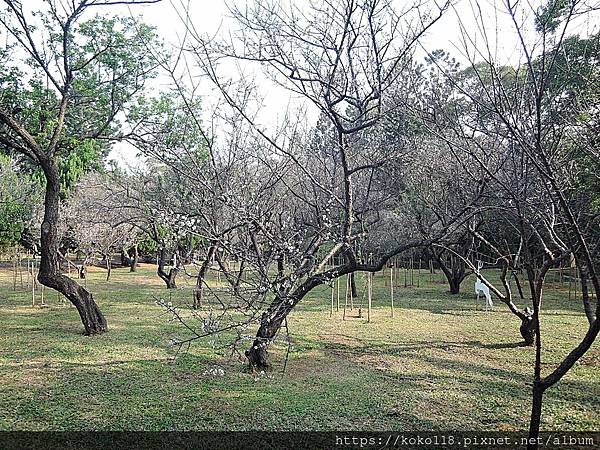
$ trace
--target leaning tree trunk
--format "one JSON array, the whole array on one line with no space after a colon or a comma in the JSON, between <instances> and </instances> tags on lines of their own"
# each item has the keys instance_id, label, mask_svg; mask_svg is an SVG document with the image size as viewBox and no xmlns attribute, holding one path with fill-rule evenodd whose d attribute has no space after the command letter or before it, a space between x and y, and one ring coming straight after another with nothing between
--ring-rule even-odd
<instances>
[{"instance_id":1,"label":"leaning tree trunk","mask_svg":"<svg viewBox=\"0 0 600 450\"><path fill-rule=\"evenodd\" d=\"M582 301L583 301L584 311L590 325L593 324L596 319L595 311L593 303L590 297L590 290L588 284L588 271L586 266L578 262L577 261L577 266L579 269L581 285Z\"/></svg>"},{"instance_id":2,"label":"leaning tree trunk","mask_svg":"<svg viewBox=\"0 0 600 450\"><path fill-rule=\"evenodd\" d=\"M239 294L240 287L243 275L244 275L245 261L245 259L241 259L239 266L239 269L235 280L233 286L233 291L235 295Z\"/></svg>"},{"instance_id":3,"label":"leaning tree trunk","mask_svg":"<svg viewBox=\"0 0 600 450\"><path fill-rule=\"evenodd\" d=\"M270 306L268 310L263 313L258 331L251 348L246 351L245 354L248 360L250 370L257 371L269 370L271 366L268 360L267 348L275 337L285 319L297 301L290 303L287 297L277 297Z\"/></svg>"},{"instance_id":4,"label":"leaning tree trunk","mask_svg":"<svg viewBox=\"0 0 600 450\"><path fill-rule=\"evenodd\" d=\"M53 160L46 160L42 165L46 179L45 201L44 217L41 228L41 258L38 279L40 283L61 293L77 308L84 326L86 335L99 334L108 331L107 322L94 300L92 294L75 281L61 273L59 262L59 239L57 227L59 219L59 205L60 183L58 168Z\"/></svg>"},{"instance_id":5,"label":"leaning tree trunk","mask_svg":"<svg viewBox=\"0 0 600 450\"><path fill-rule=\"evenodd\" d=\"M268 360L267 348L271 344L288 315L299 302L314 288L324 283L328 280L321 276L314 276L309 278L304 282L290 294L281 293L277 295L266 311L262 314L260 324L254 341L251 348L246 351L245 354L249 363L249 368L253 371L269 370L271 366ZM341 272L338 276L344 275Z\"/></svg>"},{"instance_id":6,"label":"leaning tree trunk","mask_svg":"<svg viewBox=\"0 0 600 450\"><path fill-rule=\"evenodd\" d=\"M206 257L201 266L198 273L196 281L196 286L194 290L193 308L196 309L202 307L203 289L204 281L207 273L212 261L212 259L216 249L216 244L212 244L208 249Z\"/></svg>"}]
</instances>

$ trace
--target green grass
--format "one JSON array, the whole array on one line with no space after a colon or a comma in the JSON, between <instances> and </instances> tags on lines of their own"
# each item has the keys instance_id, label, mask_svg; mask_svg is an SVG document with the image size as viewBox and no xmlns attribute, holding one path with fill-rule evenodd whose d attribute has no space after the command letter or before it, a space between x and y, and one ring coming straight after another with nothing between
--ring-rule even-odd
<instances>
[{"instance_id":1,"label":"green grass","mask_svg":"<svg viewBox=\"0 0 600 450\"><path fill-rule=\"evenodd\" d=\"M169 337L185 332L166 318L153 298L171 295L172 302L183 303L191 299L193 281L180 280L182 288L169 294L150 266L143 266L136 275L117 268L110 283L104 281L105 273L98 268L90 273L88 285L109 321L110 333L95 337L85 337L76 310L60 302L55 293L46 293L48 308L32 308L29 290L13 289L10 271L0 271L0 430L326 430L447 429L490 430L521 430L527 426L533 349L519 347L518 322L499 301L493 313L475 309L472 278L466 279L461 296L450 296L438 273L432 283L428 274L421 274L419 287L396 287L396 315L390 318L389 293L381 274L375 277L372 323L358 317L355 308L343 322L341 310L330 317L330 290L323 288L312 293L293 313L289 321L293 344L285 375L281 373L286 347L282 342L270 351L277 370L256 376L246 373L242 362L214 350L203 341L173 363ZM544 430L600 430L600 352L596 344L559 384L547 393L543 417ZM577 343L587 326L578 300L568 300L566 290L547 289L543 314L544 372L548 372ZM205 371L216 366L224 369L225 376L205 375Z\"/></svg>"}]
</instances>

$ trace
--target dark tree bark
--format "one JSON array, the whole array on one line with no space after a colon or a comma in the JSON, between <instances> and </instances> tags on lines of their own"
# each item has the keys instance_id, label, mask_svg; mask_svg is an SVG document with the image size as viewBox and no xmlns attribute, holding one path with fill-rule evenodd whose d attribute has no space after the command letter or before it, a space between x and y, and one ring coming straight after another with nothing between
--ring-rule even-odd
<instances>
[{"instance_id":1,"label":"dark tree bark","mask_svg":"<svg viewBox=\"0 0 600 450\"><path fill-rule=\"evenodd\" d=\"M513 278L515 279L515 282L521 299L524 299L524 296L521 284L516 271L512 271Z\"/></svg>"},{"instance_id":2,"label":"dark tree bark","mask_svg":"<svg viewBox=\"0 0 600 450\"><path fill-rule=\"evenodd\" d=\"M535 337L536 333L534 320L531 314L527 309L525 316L521 318L522 322L520 328L520 333L524 340L525 346L532 346L535 341Z\"/></svg>"},{"instance_id":3,"label":"dark tree bark","mask_svg":"<svg viewBox=\"0 0 600 450\"><path fill-rule=\"evenodd\" d=\"M590 325L596 320L595 309L592 301L590 297L590 290L588 284L588 271L585 265L577 263L580 275L582 298L585 315Z\"/></svg>"},{"instance_id":4,"label":"dark tree bark","mask_svg":"<svg viewBox=\"0 0 600 450\"><path fill-rule=\"evenodd\" d=\"M235 296L239 294L239 290L244 272L245 264L245 258L240 261L239 269L235 280L233 286Z\"/></svg>"},{"instance_id":5,"label":"dark tree bark","mask_svg":"<svg viewBox=\"0 0 600 450\"><path fill-rule=\"evenodd\" d=\"M447 280L449 287L449 291L451 295L456 295L460 293L460 286L469 273L468 274L464 263L456 261L454 257L450 259L451 263L449 266L442 258L443 252L437 252L431 248L430 252L444 274Z\"/></svg>"},{"instance_id":6,"label":"dark tree bark","mask_svg":"<svg viewBox=\"0 0 600 450\"><path fill-rule=\"evenodd\" d=\"M132 246L133 256L132 254L131 258L129 266L130 268L130 272L135 272L137 271L137 267L139 260L139 252L137 243Z\"/></svg>"},{"instance_id":7,"label":"dark tree bark","mask_svg":"<svg viewBox=\"0 0 600 450\"><path fill-rule=\"evenodd\" d=\"M130 261L131 259L129 255L128 251L126 248L122 248L120 254L121 266L125 267L130 265Z\"/></svg>"},{"instance_id":8,"label":"dark tree bark","mask_svg":"<svg viewBox=\"0 0 600 450\"><path fill-rule=\"evenodd\" d=\"M38 279L40 283L61 293L77 308L84 326L86 335L100 334L108 330L107 322L94 300L92 294L73 280L61 274L59 262L59 238L57 228L59 217L59 207L60 181L58 168L55 162L49 159L40 162L46 178L45 202L44 217L41 228L41 258Z\"/></svg>"},{"instance_id":9,"label":"dark tree bark","mask_svg":"<svg viewBox=\"0 0 600 450\"><path fill-rule=\"evenodd\" d=\"M284 320L295 305L301 298L277 296L268 309L262 314L260 325L251 348L246 351L245 354L248 360L250 369L254 371L270 370L271 366L268 359L267 348L274 339Z\"/></svg>"},{"instance_id":10,"label":"dark tree bark","mask_svg":"<svg viewBox=\"0 0 600 450\"><path fill-rule=\"evenodd\" d=\"M202 306L203 288L204 281L212 260L214 253L215 253L216 245L212 244L208 249L206 257L201 266L198 273L196 281L196 286L194 290L193 308L196 309Z\"/></svg>"},{"instance_id":11,"label":"dark tree bark","mask_svg":"<svg viewBox=\"0 0 600 450\"><path fill-rule=\"evenodd\" d=\"M355 275L356 274L352 273L349 275L350 281L350 294L352 298L352 300L358 298Z\"/></svg>"},{"instance_id":12,"label":"dark tree bark","mask_svg":"<svg viewBox=\"0 0 600 450\"><path fill-rule=\"evenodd\" d=\"M130 249L124 248L121 251L121 265L125 266L130 268L130 272L136 272L139 260L139 256L138 245L134 244Z\"/></svg>"},{"instance_id":13,"label":"dark tree bark","mask_svg":"<svg viewBox=\"0 0 600 450\"><path fill-rule=\"evenodd\" d=\"M179 267L177 265L170 268L168 272L166 272L164 263L166 251L163 247L160 252L159 257L157 272L158 276L165 282L167 289L177 289L176 278L179 271Z\"/></svg>"},{"instance_id":14,"label":"dark tree bark","mask_svg":"<svg viewBox=\"0 0 600 450\"><path fill-rule=\"evenodd\" d=\"M112 270L112 267L110 255L104 255L107 272L106 282L107 280L107 283L110 279L111 274Z\"/></svg>"},{"instance_id":15,"label":"dark tree bark","mask_svg":"<svg viewBox=\"0 0 600 450\"><path fill-rule=\"evenodd\" d=\"M538 448L537 439L539 435L544 391L543 385L542 385L539 380L534 382L532 396L532 407L530 419L529 435L528 450L535 450Z\"/></svg>"}]
</instances>

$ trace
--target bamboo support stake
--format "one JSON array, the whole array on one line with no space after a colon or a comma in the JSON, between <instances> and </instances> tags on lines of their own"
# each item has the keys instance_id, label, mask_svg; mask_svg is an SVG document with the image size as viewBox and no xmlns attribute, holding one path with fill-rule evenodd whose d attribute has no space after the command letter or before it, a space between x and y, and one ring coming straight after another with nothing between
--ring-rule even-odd
<instances>
[{"instance_id":1,"label":"bamboo support stake","mask_svg":"<svg viewBox=\"0 0 600 450\"><path fill-rule=\"evenodd\" d=\"M390 283L390 287L391 307L391 317L394 318L394 288L393 283ZM393 270L394 272L393 265L390 269L390 279L393 279Z\"/></svg>"},{"instance_id":2,"label":"bamboo support stake","mask_svg":"<svg viewBox=\"0 0 600 450\"><path fill-rule=\"evenodd\" d=\"M371 317L372 297L372 284L373 274L372 272L368 272L367 278L368 288L367 286L368 294L368 303L367 318L367 322L370 323L371 321Z\"/></svg>"},{"instance_id":3,"label":"bamboo support stake","mask_svg":"<svg viewBox=\"0 0 600 450\"><path fill-rule=\"evenodd\" d=\"M21 289L24 289L23 279L22 266L22 261L20 253L18 255L18 268L20 280L20 283Z\"/></svg>"},{"instance_id":4,"label":"bamboo support stake","mask_svg":"<svg viewBox=\"0 0 600 450\"><path fill-rule=\"evenodd\" d=\"M334 303L335 289L335 285L332 281L331 290L331 300L330 317L334 316L333 315L334 309Z\"/></svg>"},{"instance_id":5,"label":"bamboo support stake","mask_svg":"<svg viewBox=\"0 0 600 450\"><path fill-rule=\"evenodd\" d=\"M579 283L579 275L576 267L575 269L575 281L573 281L573 283L575 286L575 300L577 300L577 286Z\"/></svg>"},{"instance_id":6,"label":"bamboo support stake","mask_svg":"<svg viewBox=\"0 0 600 450\"><path fill-rule=\"evenodd\" d=\"M433 262L430 258L429 263L429 264L430 270L429 268L430 276L430 283L433 283Z\"/></svg>"},{"instance_id":7,"label":"bamboo support stake","mask_svg":"<svg viewBox=\"0 0 600 450\"><path fill-rule=\"evenodd\" d=\"M353 291L352 287L353 287L354 276L348 275L348 284L350 295L350 310L353 310L354 305L353 302L354 298L353 297Z\"/></svg>"},{"instance_id":8,"label":"bamboo support stake","mask_svg":"<svg viewBox=\"0 0 600 450\"><path fill-rule=\"evenodd\" d=\"M30 260L31 259L27 258L27 273L26 284L29 288L30 282Z\"/></svg>"},{"instance_id":9,"label":"bamboo support stake","mask_svg":"<svg viewBox=\"0 0 600 450\"><path fill-rule=\"evenodd\" d=\"M337 300L336 311L339 312L340 308L340 280L339 276L336 280L337 290Z\"/></svg>"},{"instance_id":10,"label":"bamboo support stake","mask_svg":"<svg viewBox=\"0 0 600 450\"><path fill-rule=\"evenodd\" d=\"M346 311L348 303L348 288L349 280L347 276L346 281L346 287L345 300L343 310L343 320L345 320L346 316Z\"/></svg>"},{"instance_id":11,"label":"bamboo support stake","mask_svg":"<svg viewBox=\"0 0 600 450\"><path fill-rule=\"evenodd\" d=\"M16 291L17 277L17 258L15 257L13 261L13 291Z\"/></svg>"},{"instance_id":12,"label":"bamboo support stake","mask_svg":"<svg viewBox=\"0 0 600 450\"><path fill-rule=\"evenodd\" d=\"M33 277L34 265L33 260L31 263L31 271L32 281L31 285L32 291L31 289L32 295L32 307L35 307L35 282ZM29 261L28 264L29 266ZM29 274L29 269L28 272Z\"/></svg>"}]
</instances>

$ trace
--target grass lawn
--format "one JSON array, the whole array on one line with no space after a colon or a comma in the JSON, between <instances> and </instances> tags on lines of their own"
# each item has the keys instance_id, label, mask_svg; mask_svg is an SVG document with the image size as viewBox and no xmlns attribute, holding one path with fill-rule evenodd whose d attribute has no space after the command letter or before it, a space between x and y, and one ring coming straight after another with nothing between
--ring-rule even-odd
<instances>
[{"instance_id":1,"label":"grass lawn","mask_svg":"<svg viewBox=\"0 0 600 450\"><path fill-rule=\"evenodd\" d=\"M31 292L14 287L9 269L0 270L0 430L387 430L391 429L436 430L523 430L528 425L533 356L532 348L519 347L518 322L498 300L494 312L476 311L472 277L463 282L463 294L450 297L439 273L433 280L424 272L417 287L396 287L396 317L390 318L389 293L381 274L375 277L372 323L358 317L355 308L343 322L341 310L330 317L330 291L325 288L315 291L292 314L289 321L293 342L285 375L281 373L286 347L283 343L276 344L270 354L277 368L271 373L254 376L245 372L242 362L212 349L205 341L191 347L188 353L172 363L169 337L185 332L167 319L153 299L169 295L151 265L143 265L137 273L115 268L110 282L104 282L105 271L92 268L87 283L108 319L110 333L86 338L76 310L60 301L54 292L46 292L48 308L31 307ZM543 415L543 430L600 430L600 349L596 344L559 384L546 393ZM544 371L549 371L578 341L588 327L579 300L568 300L566 285L561 292L552 286L545 292L543 320ZM175 304L191 301L193 280L180 279L181 289L170 293ZM209 373L215 367L224 369L223 377Z\"/></svg>"}]
</instances>

